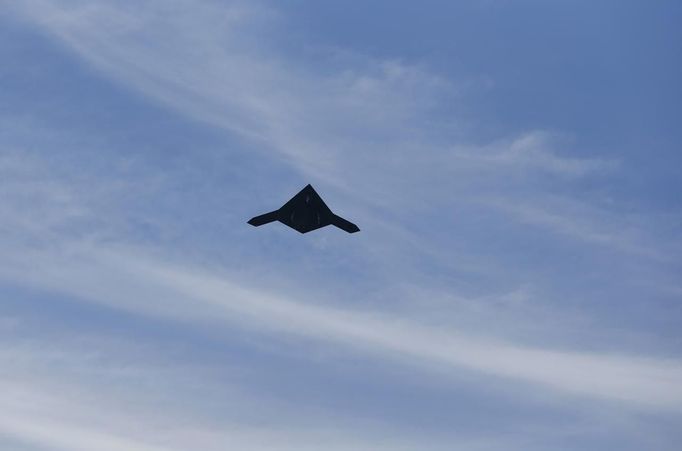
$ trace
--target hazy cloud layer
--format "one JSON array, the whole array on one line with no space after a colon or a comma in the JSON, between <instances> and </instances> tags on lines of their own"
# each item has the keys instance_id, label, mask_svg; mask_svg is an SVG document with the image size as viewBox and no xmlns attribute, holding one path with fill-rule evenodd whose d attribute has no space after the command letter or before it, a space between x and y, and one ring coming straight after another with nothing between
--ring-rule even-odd
<instances>
[{"instance_id":1,"label":"hazy cloud layer","mask_svg":"<svg viewBox=\"0 0 682 451\"><path fill-rule=\"evenodd\" d=\"M0 413L0 445L29 450L332 449L629 449L674 449L682 404L679 320L679 203L656 205L618 188L634 178L631 154L576 147L569 120L563 130L507 126L504 132L480 131L490 116L465 117L462 112L483 83L455 77L428 59L376 55L334 45L298 29L292 4L175 1L103 2L29 0L3 4L8 36L0 51L20 62L0 73L6 107L0 108L0 294L6 300L0 312ZM311 181L334 209L361 225L362 233L351 236L325 229L303 237L277 225L251 230L245 220L282 202ZM532 83L501 72L491 84ZM476 6L493 16L505 5Z\"/></svg>"}]
</instances>

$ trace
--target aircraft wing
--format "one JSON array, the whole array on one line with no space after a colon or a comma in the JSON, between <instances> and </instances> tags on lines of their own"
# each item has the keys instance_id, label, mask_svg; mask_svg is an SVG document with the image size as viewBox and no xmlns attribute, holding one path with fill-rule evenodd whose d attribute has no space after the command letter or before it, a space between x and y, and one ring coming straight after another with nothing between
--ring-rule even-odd
<instances>
[{"instance_id":1,"label":"aircraft wing","mask_svg":"<svg viewBox=\"0 0 682 451\"><path fill-rule=\"evenodd\" d=\"M260 226L268 223L273 222L278 220L278 210L276 210L271 212L251 218L248 223L254 226Z\"/></svg>"},{"instance_id":2,"label":"aircraft wing","mask_svg":"<svg viewBox=\"0 0 682 451\"><path fill-rule=\"evenodd\" d=\"M354 233L360 231L359 227L353 223L337 215L332 214L331 220L331 224L332 224L341 229L349 233Z\"/></svg>"}]
</instances>

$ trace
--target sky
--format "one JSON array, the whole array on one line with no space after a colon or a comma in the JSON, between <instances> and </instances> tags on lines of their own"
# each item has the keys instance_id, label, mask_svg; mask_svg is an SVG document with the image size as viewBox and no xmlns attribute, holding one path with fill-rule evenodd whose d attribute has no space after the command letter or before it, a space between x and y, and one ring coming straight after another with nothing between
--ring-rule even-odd
<instances>
[{"instance_id":1,"label":"sky","mask_svg":"<svg viewBox=\"0 0 682 451\"><path fill-rule=\"evenodd\" d=\"M0 0L0 449L13 451L350 450L491 451L514 450L677 450L682 439L682 156L682 87L682 5L675 1L498 0L348 1ZM302 235L278 223L253 229L246 220L277 208L310 182L335 212L360 226L362 232L350 235L332 226Z\"/></svg>"}]
</instances>

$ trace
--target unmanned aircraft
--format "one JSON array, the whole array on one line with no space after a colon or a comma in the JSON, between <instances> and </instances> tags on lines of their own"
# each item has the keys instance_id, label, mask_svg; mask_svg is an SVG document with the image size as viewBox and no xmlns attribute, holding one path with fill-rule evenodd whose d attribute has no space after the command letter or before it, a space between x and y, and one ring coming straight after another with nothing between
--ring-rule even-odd
<instances>
[{"instance_id":1,"label":"unmanned aircraft","mask_svg":"<svg viewBox=\"0 0 682 451\"><path fill-rule=\"evenodd\" d=\"M333 213L310 184L309 184L290 200L277 210L257 216L249 220L248 223L254 226L260 226L271 222L278 221L296 230L301 233L306 233L329 225L333 225L349 233L354 233L360 230L358 226Z\"/></svg>"}]
</instances>

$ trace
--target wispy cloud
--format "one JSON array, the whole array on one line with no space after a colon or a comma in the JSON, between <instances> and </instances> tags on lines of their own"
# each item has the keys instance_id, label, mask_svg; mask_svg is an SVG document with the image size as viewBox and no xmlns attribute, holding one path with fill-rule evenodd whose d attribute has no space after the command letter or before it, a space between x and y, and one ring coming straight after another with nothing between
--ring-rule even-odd
<instances>
[{"instance_id":1,"label":"wispy cloud","mask_svg":"<svg viewBox=\"0 0 682 451\"><path fill-rule=\"evenodd\" d=\"M594 173L598 174L615 168L617 162L598 158L580 158L561 156L552 149L555 137L545 131L533 131L522 135L511 140L506 140L479 147L455 149L454 155L459 159L458 163L473 165L479 170L491 169L506 170L509 176L515 176L514 171L525 173L537 171L567 177L578 177Z\"/></svg>"},{"instance_id":2,"label":"wispy cloud","mask_svg":"<svg viewBox=\"0 0 682 451\"><path fill-rule=\"evenodd\" d=\"M230 150L237 158L274 162L285 173L321 184L331 200L344 201L348 216L362 218L363 234L352 241L331 240L322 232L294 242L275 228L258 231L261 239L245 240L241 230L218 220L219 201L195 215L193 202L212 194L189 192L217 161L205 156L195 173L156 170L154 161L135 160L139 173L115 173L119 150L106 143L109 124L101 129L105 142L96 152L103 166L80 160L66 171L56 152L75 151L50 138L26 151L16 134L30 136L45 133L30 126L9 136L0 124L0 277L6 290L26 290L46 300L67 298L80 308L122 312L225 346L236 335L267 338L302 355L354 355L391 372L396 364L414 369L428 381L446 377L445 386L477 390L499 385L511 390L515 402L537 393L562 405L588 405L596 411L623 411L677 417L682 403L682 362L665 346L653 358L624 344L611 353L580 345L556 293L568 283L559 269L547 276L548 257L530 261L524 243L535 242L537 229L548 232L554 245L582 243L587 256L614 254L610 285L596 295L575 284L561 296L579 298L584 306L598 296L613 296L621 284L660 285L675 268L653 226L591 197L585 185L597 184L621 170L620 162L597 155L578 155L554 132L518 129L507 136L469 137L447 105L459 101L462 87L419 64L318 46L313 55L283 47L288 19L266 3L169 1L103 2L30 0L8 4L3 17L20 18L105 77L190 120L192 126L244 138L250 145ZM112 378L121 377L125 400L147 399L149 409L142 414L119 404L105 377L77 371L60 379L56 368L88 366L92 361L65 343L66 356L52 358L39 346L0 349L0 384L16 395L1 398L0 432L40 449L85 449L159 451L182 449L318 449L323 442L325 449L544 449L517 436L484 437L474 432L472 441L422 440L407 432L387 441L386 425L370 424L366 432L323 409L312 414L270 398L239 399L232 414L211 422L200 411L209 409L208 395L189 401L193 415L175 410L135 387L147 371L171 393L193 378L210 385L202 369L190 368L190 378L154 368L154 355L164 348L150 339L153 352L136 362L117 361L103 370ZM10 311L0 319L0 332L13 340L22 333L22 319ZM237 192L227 183L222 188L241 209L256 209L253 191ZM257 413L256 425L241 420L238 410L261 404L275 414ZM621 253L648 270L631 275L619 267ZM93 398L112 409L109 423L97 422ZM511 339L505 330L538 327L529 340ZM564 324L563 346L552 343L548 329ZM605 316L587 307L582 313L600 329ZM68 392L82 383L93 384L92 391ZM135 373L127 380L118 373L123 368ZM133 354L129 343L120 346L122 354ZM202 236L210 223L218 232ZM209 387L217 392L228 389L219 383ZM41 345L50 340L39 335L34 341ZM164 217L160 204L172 212Z\"/></svg>"},{"instance_id":3,"label":"wispy cloud","mask_svg":"<svg viewBox=\"0 0 682 451\"><path fill-rule=\"evenodd\" d=\"M547 135L536 131L509 141L480 148L461 147L447 154L447 144L424 138L425 108L431 108L439 95L451 89L446 82L419 69L395 62L365 61L362 70L346 70L334 76L296 67L274 56L273 48L251 41L244 27L267 17L268 9L235 3L228 7L211 3L198 7L179 0L171 4L145 3L141 11L127 5L100 4L95 6L78 1L62 4L39 1L16 7L106 74L193 117L268 143L272 149L286 156L303 171L333 180L349 170L358 169L355 187L383 193L382 199L402 197L415 174L426 174L443 181L450 172L461 173L465 181L475 181L478 172L456 167L466 161L500 173L538 170L573 178L612 167L608 161L560 157L550 149ZM662 363L616 358L481 343L454 335L435 333L412 324L391 326L396 321L389 317L378 320L342 310L328 310L273 297L209 276L177 268L133 254L112 254L96 246L82 253L68 245L69 262L57 254L38 252L30 257L30 262L42 262L41 270L15 269L29 264L28 254L3 270L8 277L142 313L177 318L188 315L204 321L215 316L231 321L239 318L258 327L346 344L370 343L381 352L507 376L592 396L664 405L677 396L671 386L652 386L649 381L678 374ZM549 211L504 200L491 204L530 223L553 229L569 236L628 250L643 250L637 243L578 224ZM382 188L369 187L369 168L382 160ZM185 311L187 299L202 302L208 315ZM153 299L166 299L162 304L131 302L145 292ZM395 145L387 154L373 155L376 139L383 147ZM422 195L429 188L416 188L416 195ZM458 181L437 186L460 186ZM351 147L361 141L364 149ZM387 194L398 186L397 194ZM586 378L581 374L600 375Z\"/></svg>"},{"instance_id":4,"label":"wispy cloud","mask_svg":"<svg viewBox=\"0 0 682 451\"><path fill-rule=\"evenodd\" d=\"M257 450L276 449L317 449L319 443L328 442L332 450L355 449L414 449L407 438L381 441L370 432L352 430L345 425L336 424L333 416L312 418L293 415L291 406L287 406L287 419L280 418L282 406L273 400L240 394L238 386L204 377L199 384L195 379L200 370L185 364L181 366L158 362L162 349L131 352L132 344L123 339L105 346L100 342L88 345L88 350L77 344L65 342L50 344L32 339L32 346L6 339L0 350L0 361L3 365L0 380L4 393L0 400L0 432L2 436L41 450L169 451L200 447L207 450L222 450L226 447ZM218 420L197 407L210 396L228 400L229 404L223 408L223 416ZM259 411L259 421L249 420L245 412ZM139 359L130 359L133 354L140 354ZM181 406L177 401L181 396L184 401ZM171 392L176 401L168 400Z\"/></svg>"},{"instance_id":5,"label":"wispy cloud","mask_svg":"<svg viewBox=\"0 0 682 451\"><path fill-rule=\"evenodd\" d=\"M536 205L520 203L513 204L504 199L484 199L483 203L508 214L517 221L537 227L543 228L553 232L587 244L595 244L619 251L652 258L657 260L665 259L665 255L654 247L645 245L646 240L638 226L627 222L627 217L619 216L609 216L608 212L597 212L591 207L586 204L545 196L543 200L536 201Z\"/></svg>"},{"instance_id":6,"label":"wispy cloud","mask_svg":"<svg viewBox=\"0 0 682 451\"><path fill-rule=\"evenodd\" d=\"M340 187L352 187L356 195L361 190L385 200L428 193L433 197L434 191L420 184L421 174L428 173L443 186L460 186L447 181L453 177L475 183L475 169L498 170L503 177L506 170L539 170L573 177L610 167L610 162L559 156L549 149L549 133L534 131L512 139L496 141L487 146L453 145L449 137L458 133L455 124L431 125L429 113L457 100L458 87L423 68L394 60L378 60L330 48L313 64L306 64L304 55L294 55L288 60L278 55L276 42L252 38L263 29L263 22L276 23L278 17L268 8L235 2L225 5L211 2L199 4L178 0L169 3L149 2L138 5L104 3L31 1L15 7L76 53L109 76L189 116L260 141L309 176ZM301 64L292 64L291 59L302 58Z\"/></svg>"},{"instance_id":7,"label":"wispy cloud","mask_svg":"<svg viewBox=\"0 0 682 451\"><path fill-rule=\"evenodd\" d=\"M594 224L591 230L561 218L561 207L537 197L538 185L552 193L573 179L591 175L604 175L617 168L617 161L595 157L577 157L558 153L554 134L536 129L510 137L495 138L482 145L468 145L455 125L431 124L434 113L450 102L458 102L458 86L426 69L398 61L375 59L327 48L312 64L303 54L282 57L272 31L285 26L285 19L265 4L224 3L207 2L200 5L187 1L93 4L76 0L58 3L45 0L32 0L12 7L106 75L190 117L253 139L313 180L350 193L359 204L368 206L367 214L378 208L403 210L407 206L424 214L419 202L427 197L430 206L457 207L463 202L476 202L485 196L501 199L484 205L497 207L537 226L600 243L618 244L610 247L652 254L640 243L615 237L622 232L593 215L586 220ZM558 184L550 179L538 184L535 175L561 176Z\"/></svg>"},{"instance_id":8,"label":"wispy cloud","mask_svg":"<svg viewBox=\"0 0 682 451\"><path fill-rule=\"evenodd\" d=\"M228 275L214 275L148 259L139 254L100 249L80 249L71 246L67 256L24 253L7 259L1 270L4 278L140 314L204 326L228 324L266 332L281 333L372 352L390 359L397 359L409 364L467 369L537 384L550 388L599 399L618 400L674 409L680 405L682 394L677 383L682 376L681 362L632 357L558 351L499 343L462 336L454 331L427 328L406 320L372 312L363 313L311 305L231 282Z\"/></svg>"}]
</instances>

